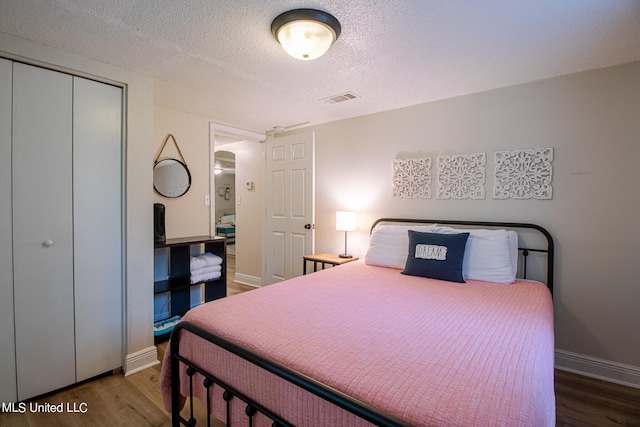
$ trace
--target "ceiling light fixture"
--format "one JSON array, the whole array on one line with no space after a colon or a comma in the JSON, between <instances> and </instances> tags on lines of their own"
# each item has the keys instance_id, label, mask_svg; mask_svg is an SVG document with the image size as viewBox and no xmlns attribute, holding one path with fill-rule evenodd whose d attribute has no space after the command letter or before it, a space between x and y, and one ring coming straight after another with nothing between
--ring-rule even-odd
<instances>
[{"instance_id":1,"label":"ceiling light fixture","mask_svg":"<svg viewBox=\"0 0 640 427\"><path fill-rule=\"evenodd\" d=\"M341 32L341 25L335 17L323 11L312 9L296 9L281 14L275 18L271 25L271 32L288 54L297 59L304 60L316 59L324 54L338 38Z\"/></svg>"}]
</instances>

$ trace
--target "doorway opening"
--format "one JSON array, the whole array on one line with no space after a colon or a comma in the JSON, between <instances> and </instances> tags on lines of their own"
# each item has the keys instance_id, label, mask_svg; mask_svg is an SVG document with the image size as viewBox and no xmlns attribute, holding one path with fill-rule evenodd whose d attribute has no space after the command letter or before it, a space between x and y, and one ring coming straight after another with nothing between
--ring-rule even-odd
<instances>
[{"instance_id":1,"label":"doorway opening","mask_svg":"<svg viewBox=\"0 0 640 427\"><path fill-rule=\"evenodd\" d=\"M227 239L227 255L235 255L236 217L236 211L235 198L236 192L235 153L228 151L220 150L215 152L214 172L215 184L215 227L216 235L226 237Z\"/></svg>"},{"instance_id":2,"label":"doorway opening","mask_svg":"<svg viewBox=\"0 0 640 427\"><path fill-rule=\"evenodd\" d=\"M227 214L235 214L235 233L227 235L229 244L227 269L228 278L233 280L228 287L229 295L236 285L246 285L252 287L261 287L262 245L262 222L264 217L262 183L264 169L263 142L266 138L265 134L260 134L223 125L211 123L210 128L211 163L210 184L211 197L210 216L210 233L220 235L217 224L234 220ZM228 271L233 267L233 274Z\"/></svg>"}]
</instances>

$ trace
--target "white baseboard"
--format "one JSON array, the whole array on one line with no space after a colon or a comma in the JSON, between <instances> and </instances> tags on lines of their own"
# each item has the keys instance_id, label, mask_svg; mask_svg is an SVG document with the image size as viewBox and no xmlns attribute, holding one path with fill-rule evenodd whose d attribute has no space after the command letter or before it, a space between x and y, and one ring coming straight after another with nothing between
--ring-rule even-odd
<instances>
[{"instance_id":1,"label":"white baseboard","mask_svg":"<svg viewBox=\"0 0 640 427\"><path fill-rule=\"evenodd\" d=\"M160 363L158 359L157 348L153 346L125 356L125 367L124 365L125 377Z\"/></svg>"},{"instance_id":2,"label":"white baseboard","mask_svg":"<svg viewBox=\"0 0 640 427\"><path fill-rule=\"evenodd\" d=\"M566 371L634 388L640 389L640 367L633 366L610 361L567 351L561 350L555 350L555 356L556 368L560 370Z\"/></svg>"},{"instance_id":3,"label":"white baseboard","mask_svg":"<svg viewBox=\"0 0 640 427\"><path fill-rule=\"evenodd\" d=\"M239 273L236 272L234 276L234 281L241 284L258 288L262 286L262 281L261 277L252 276Z\"/></svg>"}]
</instances>

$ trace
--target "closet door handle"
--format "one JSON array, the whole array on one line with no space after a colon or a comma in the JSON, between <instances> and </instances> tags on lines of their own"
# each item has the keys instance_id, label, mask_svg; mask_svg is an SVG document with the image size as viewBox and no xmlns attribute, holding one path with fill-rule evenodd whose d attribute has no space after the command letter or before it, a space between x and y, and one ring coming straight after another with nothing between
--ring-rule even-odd
<instances>
[{"instance_id":1,"label":"closet door handle","mask_svg":"<svg viewBox=\"0 0 640 427\"><path fill-rule=\"evenodd\" d=\"M46 247L50 247L55 243L52 240L48 239L43 242L43 246Z\"/></svg>"}]
</instances>

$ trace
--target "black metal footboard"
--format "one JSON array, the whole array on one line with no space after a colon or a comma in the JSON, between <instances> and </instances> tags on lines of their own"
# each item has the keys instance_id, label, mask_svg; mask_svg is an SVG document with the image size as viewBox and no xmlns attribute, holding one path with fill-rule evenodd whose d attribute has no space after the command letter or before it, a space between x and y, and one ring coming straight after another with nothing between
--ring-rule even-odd
<instances>
[{"instance_id":1,"label":"black metal footboard","mask_svg":"<svg viewBox=\"0 0 640 427\"><path fill-rule=\"evenodd\" d=\"M310 392L335 405L346 410L367 421L378 426L409 426L410 424L355 399L314 379L254 353L242 347L188 322L180 322L173 330L170 345L172 415L172 426L177 427L181 425L190 426L197 425L194 417L193 400L194 374L199 373L204 377L203 385L207 392L206 404L207 408L207 426L211 425L211 415L210 397L214 386L220 387L224 390L223 397L226 403L226 418L230 421L230 403L232 399L238 399L246 404L245 413L247 417L246 424L252 427L255 413L260 413L273 421L273 426L293 426L289 422L262 405L217 378L180 354L180 343L179 334L183 331L194 334L301 388ZM180 364L186 365L189 379L190 398L189 419L183 418L180 413ZM238 420L234 420L234 424L227 420L227 426L235 425Z\"/></svg>"}]
</instances>

